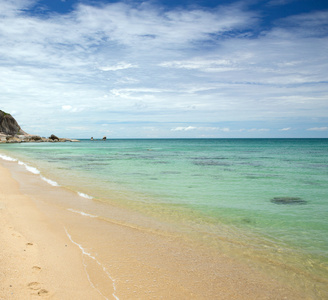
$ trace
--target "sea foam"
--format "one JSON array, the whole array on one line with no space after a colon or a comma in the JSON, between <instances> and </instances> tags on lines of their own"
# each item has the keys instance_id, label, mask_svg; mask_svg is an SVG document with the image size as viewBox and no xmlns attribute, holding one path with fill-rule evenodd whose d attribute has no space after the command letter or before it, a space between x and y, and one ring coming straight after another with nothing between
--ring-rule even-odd
<instances>
[{"instance_id":1,"label":"sea foam","mask_svg":"<svg viewBox=\"0 0 328 300\"><path fill-rule=\"evenodd\" d=\"M37 175L41 173L40 172L37 168L30 166L25 163L21 161L18 161L18 164L23 166L27 169L26 170L32 173ZM48 183L53 186L58 186L60 185L56 182L44 177L45 176L40 175L41 179L47 182ZM15 162L18 160L6 155L0 154L0 158L7 161L11 161Z\"/></svg>"},{"instance_id":2,"label":"sea foam","mask_svg":"<svg viewBox=\"0 0 328 300\"><path fill-rule=\"evenodd\" d=\"M37 175L41 173L40 172L37 168L33 167L32 167L28 165L23 162L19 161L18 163L19 165L23 165L26 169L28 171L32 173Z\"/></svg>"},{"instance_id":3,"label":"sea foam","mask_svg":"<svg viewBox=\"0 0 328 300\"><path fill-rule=\"evenodd\" d=\"M6 155L0 154L0 158L7 161L17 161L17 159L15 159Z\"/></svg>"},{"instance_id":4,"label":"sea foam","mask_svg":"<svg viewBox=\"0 0 328 300\"><path fill-rule=\"evenodd\" d=\"M93 199L93 197L86 194L85 193L77 192L79 196L87 199Z\"/></svg>"},{"instance_id":5,"label":"sea foam","mask_svg":"<svg viewBox=\"0 0 328 300\"><path fill-rule=\"evenodd\" d=\"M48 183L49 184L56 187L60 185L56 182L45 177L41 175L41 179Z\"/></svg>"},{"instance_id":6,"label":"sea foam","mask_svg":"<svg viewBox=\"0 0 328 300\"><path fill-rule=\"evenodd\" d=\"M102 267L103 271L106 273L107 277L111 280L114 292L113 291L112 295L116 300L120 300L119 299L116 295L116 290L115 279L113 279L107 270L97 259L97 258L90 253L85 250L81 245L73 240L71 236L68 232L66 228L67 227L64 227L66 234L71 242L77 246L78 246L82 253L83 257L83 263L86 274L89 282L92 287L97 290L99 294L103 296L104 298L108 300L108 298L103 295L101 291L93 284L87 271L87 266L84 260L84 256L86 256L90 258L95 261L98 265Z\"/></svg>"},{"instance_id":7,"label":"sea foam","mask_svg":"<svg viewBox=\"0 0 328 300\"><path fill-rule=\"evenodd\" d=\"M70 209L66 209L69 211L80 214L83 216L85 216L93 218L97 218L97 216L95 215L90 214L80 211L79 211L69 208Z\"/></svg>"},{"instance_id":8,"label":"sea foam","mask_svg":"<svg viewBox=\"0 0 328 300\"><path fill-rule=\"evenodd\" d=\"M37 168L30 166L23 162L19 161L18 160L18 164L23 166L27 169L26 170L36 175L38 175L41 173ZM56 187L60 185L56 182L45 177L41 175L40 175L41 179L51 185Z\"/></svg>"}]
</instances>

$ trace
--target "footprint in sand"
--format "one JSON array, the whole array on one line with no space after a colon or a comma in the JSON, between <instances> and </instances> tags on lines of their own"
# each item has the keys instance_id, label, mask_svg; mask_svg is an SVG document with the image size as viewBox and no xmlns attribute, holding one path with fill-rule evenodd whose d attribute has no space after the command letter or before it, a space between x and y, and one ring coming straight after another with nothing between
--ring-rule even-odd
<instances>
[{"instance_id":1,"label":"footprint in sand","mask_svg":"<svg viewBox=\"0 0 328 300\"><path fill-rule=\"evenodd\" d=\"M37 282L32 282L28 284L28 287L33 290L40 290L41 288L41 284Z\"/></svg>"},{"instance_id":2,"label":"footprint in sand","mask_svg":"<svg viewBox=\"0 0 328 300\"><path fill-rule=\"evenodd\" d=\"M37 291L37 294L40 296L46 296L49 292L45 289L41 288L41 284L38 282L32 282L27 285L31 290Z\"/></svg>"},{"instance_id":3,"label":"footprint in sand","mask_svg":"<svg viewBox=\"0 0 328 300\"><path fill-rule=\"evenodd\" d=\"M38 295L40 296L44 296L44 295L48 294L48 291L44 289L40 289L40 291L38 291Z\"/></svg>"},{"instance_id":4,"label":"footprint in sand","mask_svg":"<svg viewBox=\"0 0 328 300\"><path fill-rule=\"evenodd\" d=\"M12 233L12 236L20 238L21 236L21 235L14 233Z\"/></svg>"},{"instance_id":5,"label":"footprint in sand","mask_svg":"<svg viewBox=\"0 0 328 300\"><path fill-rule=\"evenodd\" d=\"M29 242L25 244L28 246L32 246L34 244Z\"/></svg>"},{"instance_id":6,"label":"footprint in sand","mask_svg":"<svg viewBox=\"0 0 328 300\"><path fill-rule=\"evenodd\" d=\"M41 271L41 267L37 266L33 266L32 269L34 272L40 272Z\"/></svg>"}]
</instances>

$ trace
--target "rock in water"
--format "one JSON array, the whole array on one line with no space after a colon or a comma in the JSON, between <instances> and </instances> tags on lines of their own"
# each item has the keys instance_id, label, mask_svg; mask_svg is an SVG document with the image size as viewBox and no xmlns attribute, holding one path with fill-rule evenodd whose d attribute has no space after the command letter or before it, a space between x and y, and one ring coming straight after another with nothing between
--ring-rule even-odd
<instances>
[{"instance_id":1,"label":"rock in water","mask_svg":"<svg viewBox=\"0 0 328 300\"><path fill-rule=\"evenodd\" d=\"M56 135L52 134L49 138L49 139L54 140L59 140L59 139Z\"/></svg>"},{"instance_id":2,"label":"rock in water","mask_svg":"<svg viewBox=\"0 0 328 300\"><path fill-rule=\"evenodd\" d=\"M276 204L293 205L299 205L308 203L304 200L298 197L275 197L269 201Z\"/></svg>"},{"instance_id":3,"label":"rock in water","mask_svg":"<svg viewBox=\"0 0 328 300\"><path fill-rule=\"evenodd\" d=\"M4 133L4 134L12 136L19 135L26 135L27 133L23 131L14 118L9 114L4 112L5 111L0 110L0 132Z\"/></svg>"}]
</instances>

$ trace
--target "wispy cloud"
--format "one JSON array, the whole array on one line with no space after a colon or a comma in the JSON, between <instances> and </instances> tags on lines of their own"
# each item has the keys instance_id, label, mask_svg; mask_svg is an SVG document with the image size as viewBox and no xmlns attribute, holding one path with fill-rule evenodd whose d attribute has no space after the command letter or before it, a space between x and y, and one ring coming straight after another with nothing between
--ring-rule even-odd
<instances>
[{"instance_id":1,"label":"wispy cloud","mask_svg":"<svg viewBox=\"0 0 328 300\"><path fill-rule=\"evenodd\" d=\"M244 128L240 129L232 129L228 127L217 127L201 126L197 127L191 126L185 126L187 127L179 126L181 127L176 127L171 129L171 131L189 131L193 130L206 132L208 131L227 132L225 133L232 132L266 132L271 130L262 128L258 129L257 128L247 129Z\"/></svg>"},{"instance_id":2,"label":"wispy cloud","mask_svg":"<svg viewBox=\"0 0 328 300\"><path fill-rule=\"evenodd\" d=\"M93 131L100 131L96 124L99 119L114 122L132 121L137 126L143 122L153 122L148 126L140 125L144 129L159 126L156 122L163 124L156 133L162 136L180 133L198 134L206 131L215 134L269 134L274 131L267 123L279 120L281 134L285 131L297 132L294 128L299 128L305 119L309 125L302 130L309 133L324 132L327 124L328 106L327 100L328 88L327 79L328 65L326 49L328 33L327 29L328 11L317 11L276 20L271 28L260 28L261 12L247 7L247 3L237 2L210 9L199 7L184 7L167 9L152 2L118 2L99 5L79 4L72 11L65 14L31 14L36 1L22 0L0 0L0 43L1 109L15 111L22 123L26 124L25 131L52 126L63 132L69 127L73 131L82 122L89 124ZM136 134L130 126L127 132L117 126L113 134L121 135ZM37 106L40 117L32 121L29 116L35 112ZM273 0L270 5L284 5L286 0ZM310 124L312 118L320 118L322 123ZM189 124L180 128L179 124ZM243 130L237 128L252 128Z\"/></svg>"},{"instance_id":3,"label":"wispy cloud","mask_svg":"<svg viewBox=\"0 0 328 300\"><path fill-rule=\"evenodd\" d=\"M100 70L105 71L114 71L127 69L132 68L137 68L138 66L134 64L123 62L121 62L117 64L112 66L105 66L99 67Z\"/></svg>"},{"instance_id":4,"label":"wispy cloud","mask_svg":"<svg viewBox=\"0 0 328 300\"><path fill-rule=\"evenodd\" d=\"M186 131L195 130L198 128L191 126L187 126L189 127L177 127L170 130L172 131Z\"/></svg>"},{"instance_id":5,"label":"wispy cloud","mask_svg":"<svg viewBox=\"0 0 328 300\"><path fill-rule=\"evenodd\" d=\"M313 128L306 129L309 131L328 131L328 127L315 127Z\"/></svg>"},{"instance_id":6,"label":"wispy cloud","mask_svg":"<svg viewBox=\"0 0 328 300\"><path fill-rule=\"evenodd\" d=\"M81 107L73 107L70 105L63 105L62 108L63 111L72 112L74 113L83 111L85 109Z\"/></svg>"},{"instance_id":7,"label":"wispy cloud","mask_svg":"<svg viewBox=\"0 0 328 300\"><path fill-rule=\"evenodd\" d=\"M218 59L216 60L212 60L210 59L206 60L198 58L199 59L195 58L195 59L187 61L174 61L164 62L160 64L158 66L173 68L181 69L196 70L207 72L223 72L236 70L239 68L234 67L232 62L228 60L222 60Z\"/></svg>"},{"instance_id":8,"label":"wispy cloud","mask_svg":"<svg viewBox=\"0 0 328 300\"><path fill-rule=\"evenodd\" d=\"M200 127L188 126L186 127L180 127L172 128L171 131L188 131L192 130L203 131L214 131L229 132L231 131L230 128L224 127L225 128L215 127Z\"/></svg>"}]
</instances>

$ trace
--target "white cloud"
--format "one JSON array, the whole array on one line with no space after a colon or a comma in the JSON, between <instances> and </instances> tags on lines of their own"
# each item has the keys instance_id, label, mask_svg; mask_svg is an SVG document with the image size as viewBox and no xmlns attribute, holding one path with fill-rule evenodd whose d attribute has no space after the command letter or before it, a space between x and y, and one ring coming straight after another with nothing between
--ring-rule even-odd
<instances>
[{"instance_id":1,"label":"white cloud","mask_svg":"<svg viewBox=\"0 0 328 300\"><path fill-rule=\"evenodd\" d=\"M63 111L74 112L72 113L79 112L80 112L84 110L84 108L80 107L73 107L70 105L63 105L62 108Z\"/></svg>"},{"instance_id":2,"label":"white cloud","mask_svg":"<svg viewBox=\"0 0 328 300\"><path fill-rule=\"evenodd\" d=\"M198 128L191 126L187 126L189 127L177 127L170 130L172 131L188 131L197 129Z\"/></svg>"},{"instance_id":3,"label":"white cloud","mask_svg":"<svg viewBox=\"0 0 328 300\"><path fill-rule=\"evenodd\" d=\"M176 61L170 61L159 64L159 66L164 67L183 69L196 70L198 70L206 72L223 72L235 70L238 70L238 68L233 67L233 63L231 61L227 60L217 59L218 60L208 59L206 60L197 58L192 60Z\"/></svg>"},{"instance_id":4,"label":"white cloud","mask_svg":"<svg viewBox=\"0 0 328 300\"><path fill-rule=\"evenodd\" d=\"M136 84L140 82L140 80L136 78L128 77L125 77L117 79L116 84Z\"/></svg>"},{"instance_id":5,"label":"white cloud","mask_svg":"<svg viewBox=\"0 0 328 300\"><path fill-rule=\"evenodd\" d=\"M278 130L280 131L290 131L291 129L291 127L287 127L289 128L284 128Z\"/></svg>"},{"instance_id":6,"label":"white cloud","mask_svg":"<svg viewBox=\"0 0 328 300\"><path fill-rule=\"evenodd\" d=\"M146 2L144 2L139 5L131 5L124 3L115 3L102 6L98 8L87 5L80 5L76 13L76 20L83 26L81 30L90 34L91 32L101 34L107 38L112 42L117 42L121 44L134 46L138 49L156 45L169 48L174 47L197 40L208 39L208 35L212 33L218 33L228 31L234 28L238 28L243 27L252 22L253 18L253 13L245 12L237 5L232 5L215 9L212 11L199 9L187 10L182 9L178 10L165 11L158 7L151 5Z\"/></svg>"},{"instance_id":7,"label":"white cloud","mask_svg":"<svg viewBox=\"0 0 328 300\"><path fill-rule=\"evenodd\" d=\"M136 68L139 66L129 63L121 62L117 64L112 66L107 66L99 67L100 70L105 71L114 71L127 69L132 68Z\"/></svg>"},{"instance_id":8,"label":"white cloud","mask_svg":"<svg viewBox=\"0 0 328 300\"><path fill-rule=\"evenodd\" d=\"M199 127L189 126L187 127L180 127L172 128L171 131L188 131L192 130L203 131L214 131L229 132L231 131L230 128L224 127L225 128L215 127Z\"/></svg>"},{"instance_id":9,"label":"white cloud","mask_svg":"<svg viewBox=\"0 0 328 300\"><path fill-rule=\"evenodd\" d=\"M306 130L308 131L327 131L328 129L328 127L313 127L315 128L310 128Z\"/></svg>"},{"instance_id":10,"label":"white cloud","mask_svg":"<svg viewBox=\"0 0 328 300\"><path fill-rule=\"evenodd\" d=\"M260 16L238 3L211 9L193 8L183 8L167 10L147 2L137 4L116 2L97 6L79 4L72 12L65 14L33 15L24 11L37 2L20 0L0 0L0 44L1 108L11 112L15 110L25 124L32 121L28 118L38 106L40 118L33 120L29 127L35 128L58 123L58 118L69 124L71 129L78 128L80 122L95 124L93 130L97 130L96 120L119 122L151 122L150 127L157 126L156 122L166 123L166 134L176 131L194 133L208 131L214 134L224 132L233 134L239 128L245 128L242 134L269 132L268 121L287 120L286 124L280 123L283 132L297 127L290 120L310 120L321 117L322 123L310 124L308 132L324 131L328 113L327 92L327 79L328 65L326 49L327 11L317 12L290 17L276 22L273 27L254 36L251 27L259 28L256 22ZM248 122L247 125L230 126L228 122ZM190 126L174 127L181 122Z\"/></svg>"},{"instance_id":11,"label":"white cloud","mask_svg":"<svg viewBox=\"0 0 328 300\"><path fill-rule=\"evenodd\" d=\"M21 10L26 9L32 6L35 2L36 1L26 0L7 0L5 1L1 1L0 4L0 16L4 16L6 17L15 15L19 13L20 13Z\"/></svg>"},{"instance_id":12,"label":"white cloud","mask_svg":"<svg viewBox=\"0 0 328 300\"><path fill-rule=\"evenodd\" d=\"M160 94L166 91L162 90L153 88L123 88L121 89L114 89L110 90L111 95L115 97L126 99L135 100L147 100L152 102L156 100L154 94Z\"/></svg>"}]
</instances>

